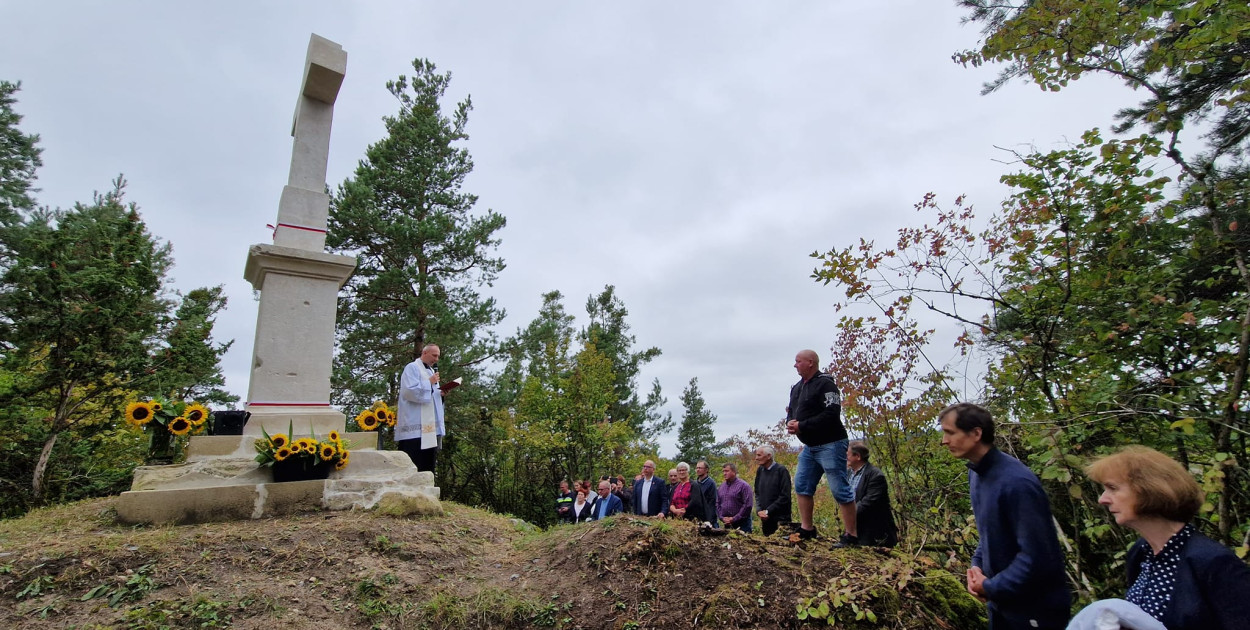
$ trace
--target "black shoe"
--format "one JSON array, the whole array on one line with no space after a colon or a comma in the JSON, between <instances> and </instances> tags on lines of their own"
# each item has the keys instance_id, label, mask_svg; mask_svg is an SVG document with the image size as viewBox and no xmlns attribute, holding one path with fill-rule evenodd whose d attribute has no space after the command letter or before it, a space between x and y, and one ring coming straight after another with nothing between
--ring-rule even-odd
<instances>
[{"instance_id":1,"label":"black shoe","mask_svg":"<svg viewBox=\"0 0 1250 630\"><path fill-rule=\"evenodd\" d=\"M798 527L796 530L796 532L802 540L808 540L817 538L818 536L817 530L814 528L809 530Z\"/></svg>"},{"instance_id":2,"label":"black shoe","mask_svg":"<svg viewBox=\"0 0 1250 630\"><path fill-rule=\"evenodd\" d=\"M850 547L855 547L859 546L859 540L857 536L852 536L844 533L837 542L833 543L832 549L838 549Z\"/></svg>"}]
</instances>

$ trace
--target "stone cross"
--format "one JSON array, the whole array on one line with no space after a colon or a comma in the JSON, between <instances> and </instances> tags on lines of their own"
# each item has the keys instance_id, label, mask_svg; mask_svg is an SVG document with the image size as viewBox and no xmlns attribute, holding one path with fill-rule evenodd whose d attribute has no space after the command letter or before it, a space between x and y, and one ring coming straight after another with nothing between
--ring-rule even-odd
<instances>
[{"instance_id":1,"label":"stone cross","mask_svg":"<svg viewBox=\"0 0 1250 630\"><path fill-rule=\"evenodd\" d=\"M333 107L346 72L346 52L337 44L314 34L309 44L300 96L296 105L292 131L294 139L290 173L280 201L278 219L274 233L274 244L319 252L324 248L328 214L329 198L325 193L330 134L333 117Z\"/></svg>"},{"instance_id":2,"label":"stone cross","mask_svg":"<svg viewBox=\"0 0 1250 630\"><path fill-rule=\"evenodd\" d=\"M249 251L244 277L261 293L246 409L253 414L246 427L247 434L259 434L262 427L272 434L293 427L296 434L306 435L311 430L322 436L330 430L344 431L344 415L329 406L330 380L338 291L355 268L356 258L324 253L329 203L325 181L334 104L346 72L346 53L338 44L314 34L310 40L292 128L293 148L288 183L282 191L272 245L253 245Z\"/></svg>"}]
</instances>

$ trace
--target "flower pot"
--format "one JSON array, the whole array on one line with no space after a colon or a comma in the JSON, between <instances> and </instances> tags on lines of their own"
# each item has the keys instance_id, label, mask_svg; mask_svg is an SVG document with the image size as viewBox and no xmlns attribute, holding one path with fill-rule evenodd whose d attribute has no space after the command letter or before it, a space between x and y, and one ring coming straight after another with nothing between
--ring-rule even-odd
<instances>
[{"instance_id":1,"label":"flower pot","mask_svg":"<svg viewBox=\"0 0 1250 630\"><path fill-rule=\"evenodd\" d=\"M273 482L303 481L310 480L326 480L334 465L320 462L312 466L306 459L293 457L282 461L275 461L272 466Z\"/></svg>"},{"instance_id":2,"label":"flower pot","mask_svg":"<svg viewBox=\"0 0 1250 630\"><path fill-rule=\"evenodd\" d=\"M216 411L212 412L213 422L211 435L242 435L244 427L251 414L247 411L233 410L229 411Z\"/></svg>"}]
</instances>

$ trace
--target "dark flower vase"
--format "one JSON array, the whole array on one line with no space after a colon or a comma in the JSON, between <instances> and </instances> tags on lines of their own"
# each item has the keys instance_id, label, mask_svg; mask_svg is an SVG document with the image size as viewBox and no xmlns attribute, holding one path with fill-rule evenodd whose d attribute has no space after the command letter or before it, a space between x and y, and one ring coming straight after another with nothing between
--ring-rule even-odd
<instances>
[{"instance_id":1,"label":"dark flower vase","mask_svg":"<svg viewBox=\"0 0 1250 630\"><path fill-rule=\"evenodd\" d=\"M281 461L275 461L272 466L273 482L281 482L315 480L323 480L328 478L333 466L325 463L318 463L314 465L308 465L305 461L295 458L291 458Z\"/></svg>"},{"instance_id":2,"label":"dark flower vase","mask_svg":"<svg viewBox=\"0 0 1250 630\"><path fill-rule=\"evenodd\" d=\"M216 411L212 412L213 421L211 435L242 435L246 423L250 417L250 412L238 410L231 410L229 411Z\"/></svg>"}]
</instances>

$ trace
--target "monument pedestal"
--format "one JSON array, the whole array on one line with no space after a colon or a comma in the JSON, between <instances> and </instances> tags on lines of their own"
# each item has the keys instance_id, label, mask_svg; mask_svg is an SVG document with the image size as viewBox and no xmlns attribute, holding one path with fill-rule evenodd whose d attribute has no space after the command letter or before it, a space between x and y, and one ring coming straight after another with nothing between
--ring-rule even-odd
<instances>
[{"instance_id":1,"label":"monument pedestal","mask_svg":"<svg viewBox=\"0 0 1250 630\"><path fill-rule=\"evenodd\" d=\"M343 431L345 416L329 406L331 367L338 291L356 267L355 258L274 245L257 244L249 249L244 277L261 293L248 400L245 409L252 414L244 432L259 437L262 428L269 433L286 433L289 427L293 432L323 436L331 430Z\"/></svg>"},{"instance_id":2,"label":"monument pedestal","mask_svg":"<svg viewBox=\"0 0 1250 630\"><path fill-rule=\"evenodd\" d=\"M137 468L131 490L121 494L117 509L118 520L124 523L183 524L273 517L317 507L331 510L380 509L399 514L441 515L440 493L431 472L418 472L407 455L399 451L375 451L376 433L349 433L344 436L353 446L348 467L341 471L335 471L325 480L273 483L271 471L255 462L254 436L196 436L191 439L186 463L167 466L146 466Z\"/></svg>"}]
</instances>

